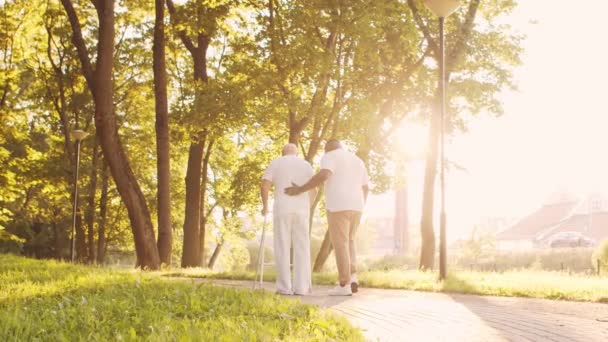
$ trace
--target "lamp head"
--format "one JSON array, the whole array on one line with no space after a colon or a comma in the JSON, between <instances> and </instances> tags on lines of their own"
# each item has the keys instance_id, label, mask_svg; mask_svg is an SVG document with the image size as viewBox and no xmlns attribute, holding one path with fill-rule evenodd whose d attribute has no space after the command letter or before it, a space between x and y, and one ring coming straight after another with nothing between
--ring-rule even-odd
<instances>
[{"instance_id":1,"label":"lamp head","mask_svg":"<svg viewBox=\"0 0 608 342\"><path fill-rule=\"evenodd\" d=\"M82 130L75 130L70 133L70 134L72 138L76 141L80 141L86 138L86 137L90 134Z\"/></svg>"},{"instance_id":2,"label":"lamp head","mask_svg":"<svg viewBox=\"0 0 608 342\"><path fill-rule=\"evenodd\" d=\"M433 12L436 16L445 18L454 12L461 4L461 0L424 0L425 5Z\"/></svg>"}]
</instances>

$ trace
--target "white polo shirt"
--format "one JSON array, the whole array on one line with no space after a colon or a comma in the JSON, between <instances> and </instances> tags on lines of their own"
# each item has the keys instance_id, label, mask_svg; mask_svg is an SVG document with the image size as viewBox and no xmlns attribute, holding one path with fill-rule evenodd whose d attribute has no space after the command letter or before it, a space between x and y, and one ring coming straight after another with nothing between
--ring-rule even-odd
<instances>
[{"instance_id":1,"label":"white polo shirt","mask_svg":"<svg viewBox=\"0 0 608 342\"><path fill-rule=\"evenodd\" d=\"M331 175L327 180L325 184L326 208L329 212L333 212L350 210L357 211L363 211L364 203L364 197L362 187L369 184L369 180L368 173L362 160L354 154L342 148L328 152L321 158L321 169L325 169L331 171Z\"/></svg>"},{"instance_id":2,"label":"white polo shirt","mask_svg":"<svg viewBox=\"0 0 608 342\"><path fill-rule=\"evenodd\" d=\"M300 186L306 183L313 176L313 170L310 164L306 161L294 155L286 155L273 160L262 177L262 179L270 181L275 186L273 208L274 214L304 213L308 214L310 209L310 201L308 192L303 193L296 196L289 196L284 193L285 188L292 186L292 182Z\"/></svg>"}]
</instances>

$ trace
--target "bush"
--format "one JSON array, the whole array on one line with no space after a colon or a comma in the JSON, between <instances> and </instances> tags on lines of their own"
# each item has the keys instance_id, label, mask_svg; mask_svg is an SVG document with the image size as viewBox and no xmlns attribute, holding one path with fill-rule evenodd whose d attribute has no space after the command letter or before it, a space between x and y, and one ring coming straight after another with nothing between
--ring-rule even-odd
<instances>
[{"instance_id":1,"label":"bush","mask_svg":"<svg viewBox=\"0 0 608 342\"><path fill-rule=\"evenodd\" d=\"M389 254L391 255L386 255L379 259L372 261L370 261L367 270L372 271L384 271L398 269L417 269L418 263L418 258L413 255L409 255Z\"/></svg>"},{"instance_id":2,"label":"bush","mask_svg":"<svg viewBox=\"0 0 608 342\"><path fill-rule=\"evenodd\" d=\"M23 254L23 243L26 241L8 232L0 227L0 253Z\"/></svg>"},{"instance_id":3,"label":"bush","mask_svg":"<svg viewBox=\"0 0 608 342\"><path fill-rule=\"evenodd\" d=\"M597 267L597 260L600 260L600 267L601 271L605 272L608 271L608 240L604 240L594 252L592 256L592 260L591 260L594 266Z\"/></svg>"},{"instance_id":4,"label":"bush","mask_svg":"<svg viewBox=\"0 0 608 342\"><path fill-rule=\"evenodd\" d=\"M247 270L255 270L257 265L260 242L256 240L247 243L247 248L249 255L249 263L247 266ZM264 262L269 263L274 262L274 256L273 249L268 246L268 240L265 241L264 256Z\"/></svg>"},{"instance_id":5,"label":"bush","mask_svg":"<svg viewBox=\"0 0 608 342\"><path fill-rule=\"evenodd\" d=\"M476 259L462 256L458 258L455 264L458 268L467 270L471 269L481 271L503 271L521 269L529 269L553 271L558 271L565 270L582 273L590 271L594 266L590 261L594 249L588 248L565 248L563 249L552 249L521 251L513 251L509 252L503 251L498 252L488 255L481 259Z\"/></svg>"}]
</instances>

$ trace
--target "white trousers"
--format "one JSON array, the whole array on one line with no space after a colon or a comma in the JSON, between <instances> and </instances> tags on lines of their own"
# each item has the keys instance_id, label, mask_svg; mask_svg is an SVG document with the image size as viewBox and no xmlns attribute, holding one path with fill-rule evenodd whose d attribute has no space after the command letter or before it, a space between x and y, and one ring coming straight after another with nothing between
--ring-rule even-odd
<instances>
[{"instance_id":1,"label":"white trousers","mask_svg":"<svg viewBox=\"0 0 608 342\"><path fill-rule=\"evenodd\" d=\"M307 294L312 292L311 269L310 241L309 232L309 213L291 213L285 214L277 213L273 215L274 245L274 252L277 270L276 287L279 293L287 294L292 293L301 294ZM290 247L293 242L294 254L294 268L293 287L292 284L290 270Z\"/></svg>"}]
</instances>

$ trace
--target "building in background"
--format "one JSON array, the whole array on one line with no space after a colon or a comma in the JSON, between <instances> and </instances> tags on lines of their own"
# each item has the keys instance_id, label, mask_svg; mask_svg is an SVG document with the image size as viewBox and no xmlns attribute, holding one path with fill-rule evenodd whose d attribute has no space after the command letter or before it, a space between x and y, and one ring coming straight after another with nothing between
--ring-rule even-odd
<instances>
[{"instance_id":1,"label":"building in background","mask_svg":"<svg viewBox=\"0 0 608 342\"><path fill-rule=\"evenodd\" d=\"M497 234L498 249L519 249L565 247L591 247L608 238L608 200L604 195L597 193L580 198L567 193L561 193L551 197L537 210L523 218L513 225Z\"/></svg>"}]
</instances>

